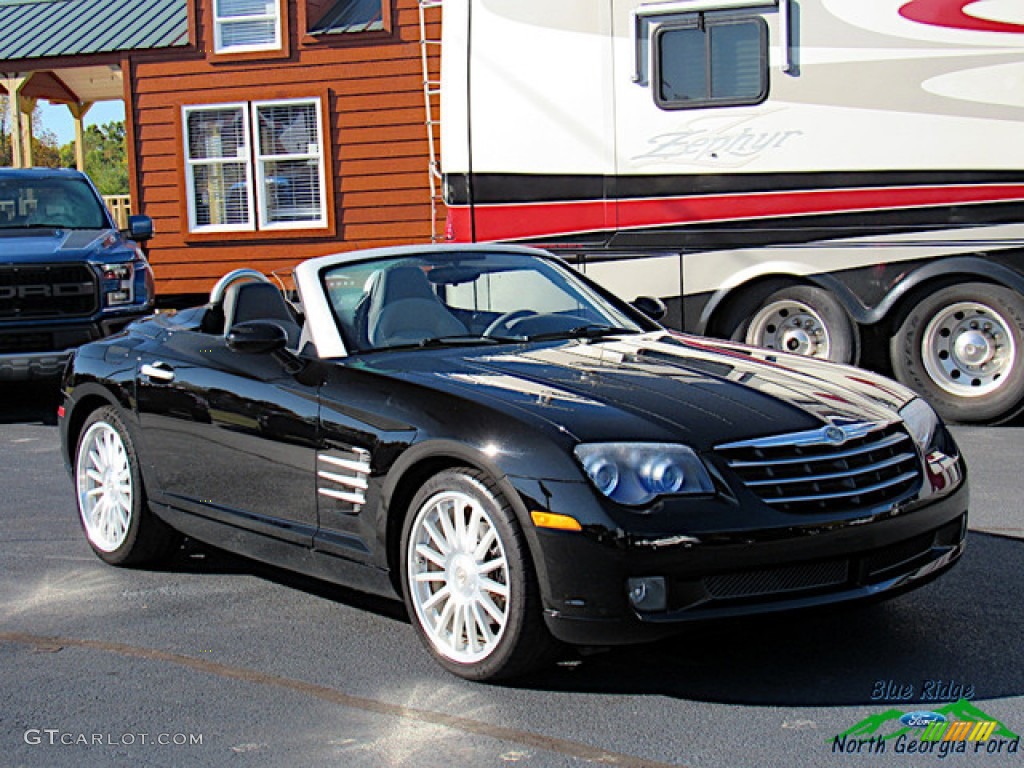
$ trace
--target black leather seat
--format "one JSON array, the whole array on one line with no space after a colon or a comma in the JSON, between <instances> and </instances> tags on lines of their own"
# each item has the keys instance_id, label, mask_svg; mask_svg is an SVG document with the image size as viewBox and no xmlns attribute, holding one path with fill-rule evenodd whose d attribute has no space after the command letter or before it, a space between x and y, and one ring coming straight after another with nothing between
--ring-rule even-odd
<instances>
[{"instance_id":1,"label":"black leather seat","mask_svg":"<svg viewBox=\"0 0 1024 768\"><path fill-rule=\"evenodd\" d=\"M262 320L271 321L281 326L288 336L288 346L293 349L297 346L301 333L301 328L297 322L293 311L275 285L264 282L241 282L230 286L224 297L223 305L225 318L224 327L226 335L237 324L254 320Z\"/></svg>"}]
</instances>

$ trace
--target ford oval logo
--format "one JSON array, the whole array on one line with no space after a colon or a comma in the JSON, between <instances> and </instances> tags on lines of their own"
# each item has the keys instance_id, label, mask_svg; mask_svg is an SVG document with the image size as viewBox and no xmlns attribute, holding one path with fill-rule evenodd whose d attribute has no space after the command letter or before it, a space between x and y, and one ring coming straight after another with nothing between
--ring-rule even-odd
<instances>
[{"instance_id":1,"label":"ford oval logo","mask_svg":"<svg viewBox=\"0 0 1024 768\"><path fill-rule=\"evenodd\" d=\"M829 426L825 428L824 433L825 439L830 443L836 445L842 445L846 440L846 434L841 428L834 426Z\"/></svg>"},{"instance_id":2,"label":"ford oval logo","mask_svg":"<svg viewBox=\"0 0 1024 768\"><path fill-rule=\"evenodd\" d=\"M946 717L940 713L929 711L916 711L905 714L900 718L900 722L904 725L917 728L923 728L934 722L946 722Z\"/></svg>"}]
</instances>

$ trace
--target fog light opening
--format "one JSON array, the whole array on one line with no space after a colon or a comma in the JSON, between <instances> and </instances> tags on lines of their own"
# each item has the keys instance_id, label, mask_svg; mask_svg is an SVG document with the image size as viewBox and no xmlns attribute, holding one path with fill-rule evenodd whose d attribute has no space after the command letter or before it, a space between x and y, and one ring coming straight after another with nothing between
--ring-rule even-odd
<instances>
[{"instance_id":1,"label":"fog light opening","mask_svg":"<svg viewBox=\"0 0 1024 768\"><path fill-rule=\"evenodd\" d=\"M639 577L627 579L627 591L630 602L637 611L644 612L653 612L664 611L667 607L667 589L664 577Z\"/></svg>"}]
</instances>

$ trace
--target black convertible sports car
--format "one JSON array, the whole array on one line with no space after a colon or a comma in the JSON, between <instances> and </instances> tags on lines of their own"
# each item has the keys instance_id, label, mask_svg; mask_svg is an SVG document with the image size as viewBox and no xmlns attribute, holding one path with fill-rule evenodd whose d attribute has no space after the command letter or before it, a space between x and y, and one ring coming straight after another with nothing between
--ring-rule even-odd
<instances>
[{"instance_id":1,"label":"black convertible sports car","mask_svg":"<svg viewBox=\"0 0 1024 768\"><path fill-rule=\"evenodd\" d=\"M897 593L945 571L963 552L968 500L965 466L949 433L927 404L891 381L857 369L669 332L652 320L661 302L648 298L628 306L543 251L507 246L423 246L340 254L303 262L288 293L252 270L236 271L218 282L206 306L139 321L119 336L82 346L68 366L60 415L61 435L85 534L96 553L110 564L144 564L170 553L182 534L251 557L377 594L402 593L413 625L439 663L471 680L510 677L543 664L556 642L601 646L663 636L697 620L796 608Z\"/></svg>"}]
</instances>

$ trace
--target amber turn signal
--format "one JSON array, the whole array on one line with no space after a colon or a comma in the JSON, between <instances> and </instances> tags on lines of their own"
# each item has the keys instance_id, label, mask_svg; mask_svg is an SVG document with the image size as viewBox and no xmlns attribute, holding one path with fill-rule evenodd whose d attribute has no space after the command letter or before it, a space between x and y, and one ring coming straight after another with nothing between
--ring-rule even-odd
<instances>
[{"instance_id":1,"label":"amber turn signal","mask_svg":"<svg viewBox=\"0 0 1024 768\"><path fill-rule=\"evenodd\" d=\"M531 517L535 526L541 528L570 531L582 531L582 526L575 518L565 515L547 512L531 511Z\"/></svg>"}]
</instances>

